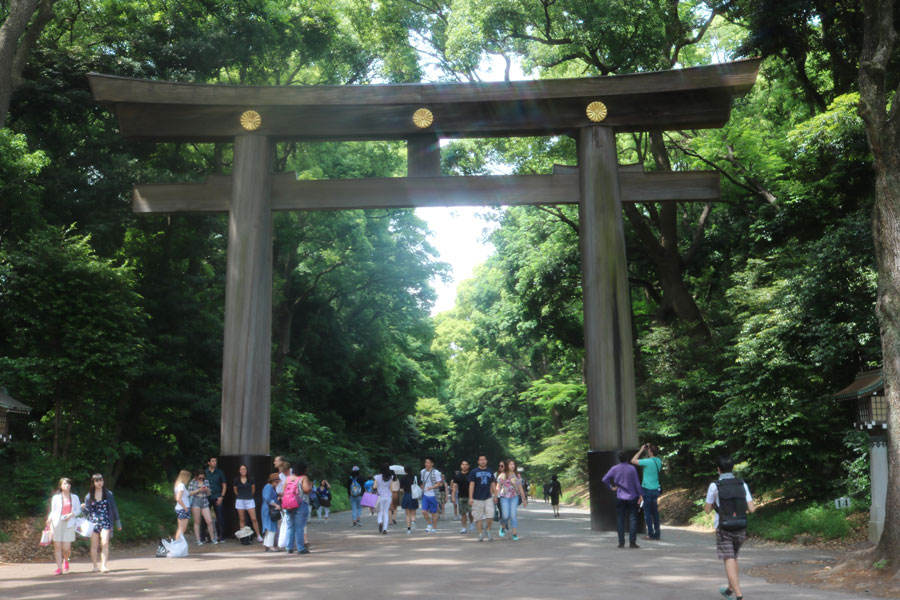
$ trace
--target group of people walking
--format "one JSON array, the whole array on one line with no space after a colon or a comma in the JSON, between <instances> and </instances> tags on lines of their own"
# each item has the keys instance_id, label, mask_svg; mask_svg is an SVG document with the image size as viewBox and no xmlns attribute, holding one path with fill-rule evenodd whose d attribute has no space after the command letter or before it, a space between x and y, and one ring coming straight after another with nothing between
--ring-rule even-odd
<instances>
[{"instance_id":1,"label":"group of people walking","mask_svg":"<svg viewBox=\"0 0 900 600\"><path fill-rule=\"evenodd\" d=\"M500 461L495 471L488 469L488 456L479 453L475 469L465 459L451 478L446 479L429 456L417 474L411 467L391 467L385 462L378 473L366 480L355 465L345 481L350 502L352 526L361 526L362 510L368 494L375 498L367 504L377 516L378 532L384 536L395 523L398 506L405 511L407 535L413 533L420 508L426 523L425 533L436 533L448 497L461 523L461 535L477 529L479 542L492 539L492 521L499 521L499 536L518 541L518 508L528 505L528 486L514 458ZM274 469L263 486L259 520L255 504L256 481L243 464L231 484L241 531L249 526L267 550L303 554L310 553L307 525L315 504L320 522L329 518L332 486L324 479L316 486L308 477L305 463L292 465L279 456L273 460ZM100 473L93 474L83 502L72 490L72 480L62 477L52 498L45 531L53 542L57 576L70 572L71 546L78 532L91 539L90 554L94 572L108 573L109 545L114 529L122 530L117 504ZM647 527L647 540L661 540L658 504L662 466L658 446L648 442L629 459L624 449L617 452L619 462L604 475L602 482L616 493L616 519L619 549L625 547L625 530L627 521L629 547L636 548L638 508L642 508ZM703 510L716 513L717 554L724 562L728 584L719 590L724 597L742 600L736 557L746 537L746 513L756 510L747 484L732 475L734 463L730 456L723 456L718 463L719 480L710 484ZM177 525L174 540L182 539L192 517L197 545L222 543L227 480L212 456L204 469L179 471L173 487ZM554 516L558 518L561 486L556 475L543 487L544 499L552 503ZM728 518L719 518L724 504ZM640 482L636 466L643 470Z\"/></svg>"},{"instance_id":2,"label":"group of people walking","mask_svg":"<svg viewBox=\"0 0 900 600\"><path fill-rule=\"evenodd\" d=\"M463 459L457 472L449 479L436 469L433 458L426 457L423 468L417 472L412 467L402 467L399 474L386 463L372 479L372 485L368 487L355 466L347 480L348 493L351 499L351 517L353 526L360 526L362 504L366 493L376 496L374 508L379 532L385 536L395 523L394 512L398 506L405 511L407 535L413 535L417 513L420 509L426 523L425 534L436 533L448 497L461 523L460 533L464 534L477 528L479 541L492 540L491 530L494 519L500 521L499 537L509 535L511 540L518 541L518 527L517 512L520 505L527 507L528 499L526 484L514 459L502 460L495 471L488 469L487 455L479 454L476 469L472 469L469 461Z\"/></svg>"}]
</instances>

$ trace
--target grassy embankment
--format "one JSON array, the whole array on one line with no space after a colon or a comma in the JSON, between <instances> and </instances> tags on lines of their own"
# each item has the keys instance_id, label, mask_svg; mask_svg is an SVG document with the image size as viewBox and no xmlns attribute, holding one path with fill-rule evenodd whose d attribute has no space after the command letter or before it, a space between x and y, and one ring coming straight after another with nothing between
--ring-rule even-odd
<instances>
[{"instance_id":1,"label":"grassy embankment","mask_svg":"<svg viewBox=\"0 0 900 600\"><path fill-rule=\"evenodd\" d=\"M786 502L781 499L763 496L757 511L749 517L748 532L750 536L772 541L791 542L804 536L816 540L860 539L865 537L869 509L853 505L850 509L836 509L828 502ZM690 524L713 530L713 515L702 512L703 499L694 498L703 491L692 494L685 490L677 490L669 499L663 498L661 502L661 516L665 522L677 525L687 520ZM587 485L582 485L564 490L562 498L562 503L586 508L590 505Z\"/></svg>"}]
</instances>

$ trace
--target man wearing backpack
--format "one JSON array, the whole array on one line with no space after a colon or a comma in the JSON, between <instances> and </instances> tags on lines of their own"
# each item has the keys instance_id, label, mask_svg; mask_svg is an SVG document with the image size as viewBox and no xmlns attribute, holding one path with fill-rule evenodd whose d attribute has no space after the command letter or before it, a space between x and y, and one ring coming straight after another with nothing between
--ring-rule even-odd
<instances>
[{"instance_id":1,"label":"man wearing backpack","mask_svg":"<svg viewBox=\"0 0 900 600\"><path fill-rule=\"evenodd\" d=\"M348 494L351 504L352 526L356 526L361 527L360 519L361 517L361 501L363 492L364 480L360 474L360 468L354 465L346 482L346 486L348 490Z\"/></svg>"},{"instance_id":2,"label":"man wearing backpack","mask_svg":"<svg viewBox=\"0 0 900 600\"><path fill-rule=\"evenodd\" d=\"M718 558L723 559L728 585L719 588L721 595L727 599L743 600L739 582L739 568L737 560L740 547L746 539L747 514L756 510L749 488L743 480L734 477L733 472L734 463L731 455L724 455L719 458L718 469L719 479L709 485L704 508L706 514L716 510L714 521L716 532L716 545Z\"/></svg>"}]
</instances>

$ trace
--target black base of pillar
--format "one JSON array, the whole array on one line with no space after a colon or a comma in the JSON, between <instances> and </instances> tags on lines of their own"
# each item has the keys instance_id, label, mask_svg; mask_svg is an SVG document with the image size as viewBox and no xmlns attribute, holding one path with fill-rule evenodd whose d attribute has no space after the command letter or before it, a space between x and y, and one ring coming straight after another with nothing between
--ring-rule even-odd
<instances>
[{"instance_id":1,"label":"black base of pillar","mask_svg":"<svg viewBox=\"0 0 900 600\"><path fill-rule=\"evenodd\" d=\"M611 467L618 463L616 451L588 451L588 458L589 494L590 498L591 526L591 531L616 531L616 494L605 486L602 482L603 477Z\"/></svg>"},{"instance_id":2,"label":"black base of pillar","mask_svg":"<svg viewBox=\"0 0 900 600\"><path fill-rule=\"evenodd\" d=\"M225 508L223 512L225 521L223 530L226 539L233 537L235 532L240 529L239 519L235 505L235 501L233 481L239 474L240 465L246 465L248 469L248 474L254 478L256 485L254 498L256 506L256 518L261 530L260 508L262 504L261 495L263 486L267 483L268 477L274 470L271 456L265 455L225 455L218 457L218 468L221 469L226 478L227 490L224 501ZM252 526L248 512L248 516L245 525Z\"/></svg>"},{"instance_id":3,"label":"black base of pillar","mask_svg":"<svg viewBox=\"0 0 900 600\"><path fill-rule=\"evenodd\" d=\"M602 479L609 469L618 463L617 451L588 451L588 468L591 522L591 531L616 531L616 492L610 490L602 483ZM643 517L643 513L638 514L638 533L646 533L646 527ZM630 450L629 457L634 453ZM626 522L626 536L628 526Z\"/></svg>"}]
</instances>

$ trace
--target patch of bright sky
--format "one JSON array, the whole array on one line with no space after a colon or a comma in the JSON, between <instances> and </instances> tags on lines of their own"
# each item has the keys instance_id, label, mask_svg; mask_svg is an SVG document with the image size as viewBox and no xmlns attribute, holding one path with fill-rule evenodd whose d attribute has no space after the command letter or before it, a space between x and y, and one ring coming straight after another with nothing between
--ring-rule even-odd
<instances>
[{"instance_id":1,"label":"patch of bright sky","mask_svg":"<svg viewBox=\"0 0 900 600\"><path fill-rule=\"evenodd\" d=\"M452 270L451 279L446 282L435 280L431 282L437 293L437 299L432 310L433 315L453 308L459 283L472 277L474 269L488 258L493 251L493 246L483 238L496 226L496 222L485 220L482 216L490 210L484 207L434 207L416 209L416 214L427 223L432 234L430 241L439 255L439 260L448 263ZM492 55L490 59L485 61L478 73L482 81L503 81L505 74L505 62L501 57ZM514 61L510 71L510 80L530 79L522 71L520 65ZM437 72L426 68L426 80L434 81L439 78ZM509 172L507 165L496 165L493 169L497 174ZM445 146L448 140L441 140L441 145Z\"/></svg>"}]
</instances>

